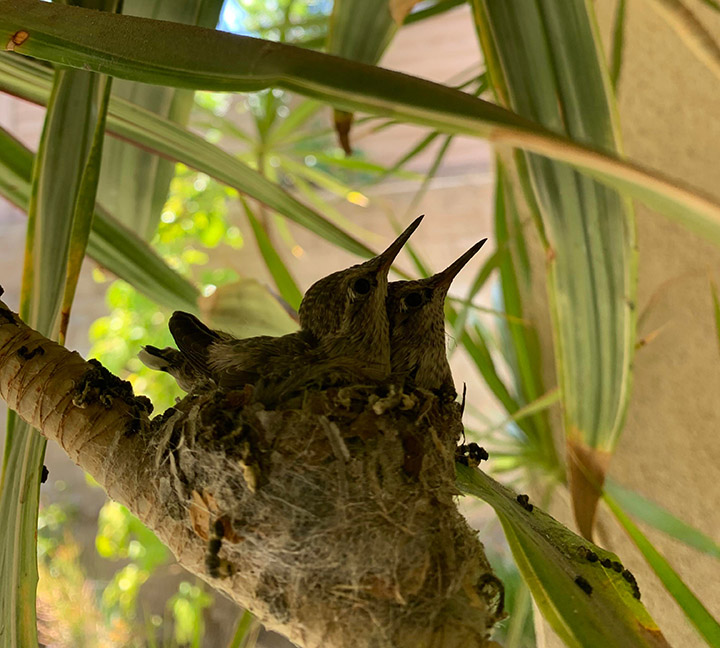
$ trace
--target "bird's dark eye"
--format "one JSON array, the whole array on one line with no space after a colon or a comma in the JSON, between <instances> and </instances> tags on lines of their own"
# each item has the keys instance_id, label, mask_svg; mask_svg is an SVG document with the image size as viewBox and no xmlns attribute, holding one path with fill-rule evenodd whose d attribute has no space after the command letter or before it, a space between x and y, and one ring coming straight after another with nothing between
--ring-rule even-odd
<instances>
[{"instance_id":1,"label":"bird's dark eye","mask_svg":"<svg viewBox=\"0 0 720 648\"><path fill-rule=\"evenodd\" d=\"M368 293L371 289L371 285L369 281L365 278L357 279L353 285L353 290L356 294L363 295Z\"/></svg>"},{"instance_id":2,"label":"bird's dark eye","mask_svg":"<svg viewBox=\"0 0 720 648\"><path fill-rule=\"evenodd\" d=\"M414 292L409 294L405 297L405 303L407 307L412 308L417 308L422 305L423 301L422 293L418 292Z\"/></svg>"}]
</instances>

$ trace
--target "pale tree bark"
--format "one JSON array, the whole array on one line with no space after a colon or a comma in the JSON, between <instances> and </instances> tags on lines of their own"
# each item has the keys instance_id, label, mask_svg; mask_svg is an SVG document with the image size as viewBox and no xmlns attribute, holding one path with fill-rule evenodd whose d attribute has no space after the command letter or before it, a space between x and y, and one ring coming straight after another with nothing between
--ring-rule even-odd
<instances>
[{"instance_id":1,"label":"pale tree bark","mask_svg":"<svg viewBox=\"0 0 720 648\"><path fill-rule=\"evenodd\" d=\"M167 544L181 565L256 615L264 625L304 647L371 648L468 648L485 646L491 626L502 616L502 585L492 574L481 545L455 507L454 449L462 431L457 403L441 403L433 394L417 391L406 395L387 388L360 386L309 392L270 411L252 400L252 387L230 393L209 389L189 395L162 415L151 419L149 400L135 397L129 384L28 328L0 301L0 395L19 416L56 442L116 500L129 508Z\"/></svg>"}]
</instances>

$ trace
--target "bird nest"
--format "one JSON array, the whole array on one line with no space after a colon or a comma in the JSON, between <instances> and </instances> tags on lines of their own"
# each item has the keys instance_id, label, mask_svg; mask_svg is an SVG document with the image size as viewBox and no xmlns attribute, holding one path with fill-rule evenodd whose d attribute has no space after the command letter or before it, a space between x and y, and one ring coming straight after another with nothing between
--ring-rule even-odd
<instances>
[{"instance_id":1,"label":"bird nest","mask_svg":"<svg viewBox=\"0 0 720 648\"><path fill-rule=\"evenodd\" d=\"M153 421L147 440L160 472L158 499L167 513L207 543L205 562L208 580L221 589L244 592L248 605L268 627L279 630L303 646L407 647L484 647L490 627L502 616L502 585L492 574L480 543L455 506L454 455L462 431L459 406L420 389L407 394L392 388L358 386L311 391L270 411L254 400L251 385L240 391L209 390L191 394Z\"/></svg>"}]
</instances>

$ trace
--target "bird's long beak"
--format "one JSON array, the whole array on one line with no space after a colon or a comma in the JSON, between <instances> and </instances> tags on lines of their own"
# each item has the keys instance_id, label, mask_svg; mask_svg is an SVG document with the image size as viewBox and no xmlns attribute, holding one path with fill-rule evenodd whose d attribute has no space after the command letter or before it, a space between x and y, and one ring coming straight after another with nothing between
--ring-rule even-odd
<instances>
[{"instance_id":1,"label":"bird's long beak","mask_svg":"<svg viewBox=\"0 0 720 648\"><path fill-rule=\"evenodd\" d=\"M395 259L409 238L418 227L424 216L422 214L409 225L384 252L372 259L370 263L377 263L378 272L388 272Z\"/></svg>"},{"instance_id":2,"label":"bird's long beak","mask_svg":"<svg viewBox=\"0 0 720 648\"><path fill-rule=\"evenodd\" d=\"M446 292L456 276L475 254L480 250L488 239L483 239L470 248L470 249L444 270L436 274L431 278L431 282L434 288L444 288Z\"/></svg>"}]
</instances>

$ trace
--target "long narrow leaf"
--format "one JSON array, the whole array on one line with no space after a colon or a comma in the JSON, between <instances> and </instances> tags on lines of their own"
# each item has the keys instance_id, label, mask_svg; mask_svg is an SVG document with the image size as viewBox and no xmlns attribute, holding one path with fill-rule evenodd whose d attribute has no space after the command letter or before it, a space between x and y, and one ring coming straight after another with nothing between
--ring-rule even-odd
<instances>
[{"instance_id":1,"label":"long narrow leaf","mask_svg":"<svg viewBox=\"0 0 720 648\"><path fill-rule=\"evenodd\" d=\"M268 269L273 277L277 288L283 298L294 310L298 311L302 298L302 294L287 268L273 246L264 228L255 216L245 200L241 200L243 207L256 239L259 249Z\"/></svg>"},{"instance_id":2,"label":"long narrow leaf","mask_svg":"<svg viewBox=\"0 0 720 648\"><path fill-rule=\"evenodd\" d=\"M450 132L489 137L492 141L538 153L565 162L645 203L720 244L720 206L709 199L636 165L568 139L510 111L463 93L424 80L291 46L197 28L125 16L99 15L82 9L41 2L29 3L19 0L0 0L0 39L17 52L66 65L104 72L127 79L188 88L231 91L251 91L273 86L283 87L332 103L343 109L366 111L398 118Z\"/></svg>"},{"instance_id":3,"label":"long narrow leaf","mask_svg":"<svg viewBox=\"0 0 720 648\"><path fill-rule=\"evenodd\" d=\"M537 206L543 240L546 246L548 294L551 308L556 369L563 399L562 410L574 512L582 533L590 538L601 484L623 424L629 400L635 332L636 251L634 215L630 202L621 195L555 161L528 155L525 166L518 166L531 205ZM606 150L619 150L616 108L590 5L584 0L569 0L560 5L550 0L473 0L476 22L493 83L503 89L498 92L518 113ZM525 363L527 369L537 364L536 360Z\"/></svg>"},{"instance_id":4,"label":"long narrow leaf","mask_svg":"<svg viewBox=\"0 0 720 648\"><path fill-rule=\"evenodd\" d=\"M720 544L700 531L673 515L668 511L653 501L636 492L623 487L613 480L607 480L604 489L625 512L685 544L716 558L720 559Z\"/></svg>"},{"instance_id":5,"label":"long narrow leaf","mask_svg":"<svg viewBox=\"0 0 720 648\"><path fill-rule=\"evenodd\" d=\"M612 40L610 68L610 76L613 87L617 90L622 67L625 38L625 28L626 0L618 0L613 21Z\"/></svg>"},{"instance_id":6,"label":"long narrow leaf","mask_svg":"<svg viewBox=\"0 0 720 648\"><path fill-rule=\"evenodd\" d=\"M302 226L331 242L355 254L366 257L375 255L372 250L343 231L319 214L297 200L279 186L228 153L172 122L128 102L118 99L111 99L108 118L108 129L121 137L170 159L180 161L258 200ZM50 85L37 65L30 66L23 62L19 65L0 60L0 89L5 89L29 100L44 104L47 94L42 90Z\"/></svg>"},{"instance_id":7,"label":"long narrow leaf","mask_svg":"<svg viewBox=\"0 0 720 648\"><path fill-rule=\"evenodd\" d=\"M28 211L28 225L21 295L20 312L23 319L46 336L56 337L61 333L60 313L67 282L76 282L77 276L66 276L75 217L91 219L96 182L91 178L96 170L87 166L98 165L91 155L93 144L102 139L106 80L96 74L74 69L61 69L56 72L38 152L33 169ZM15 416L9 416L1 479L0 514L3 524L0 534L0 621L4 647L25 648L37 645L37 626L35 600L37 580L36 539L40 478L46 443L40 435ZM117 0L100 0L94 7L114 10ZM75 235L77 247L81 247L85 239L82 224ZM83 200L86 213L78 209L78 199ZM79 198L81 191L87 191L92 197ZM82 183L87 169L90 182Z\"/></svg>"},{"instance_id":8,"label":"long narrow leaf","mask_svg":"<svg viewBox=\"0 0 720 648\"><path fill-rule=\"evenodd\" d=\"M198 291L193 285L166 264L148 244L105 212L102 208L97 205L87 246L88 255L118 277L126 281L158 303L170 309L178 309L196 312ZM33 153L0 127L0 193L23 211L28 210L33 159Z\"/></svg>"},{"instance_id":9,"label":"long narrow leaf","mask_svg":"<svg viewBox=\"0 0 720 648\"><path fill-rule=\"evenodd\" d=\"M625 513L619 505L606 491L603 497L613 513L663 584L704 639L713 648L720 648L720 624L707 610L682 580L668 562L655 548L640 530Z\"/></svg>"},{"instance_id":10,"label":"long narrow leaf","mask_svg":"<svg viewBox=\"0 0 720 648\"><path fill-rule=\"evenodd\" d=\"M618 561L616 556L579 537L535 506L530 512L518 502L514 493L480 471L457 465L457 485L462 492L480 498L492 506L499 518L517 565L545 618L568 646L579 648L593 647L614 648L669 647L659 629L638 599L634 597L631 585L617 572L601 565L601 560ZM593 563L587 559L588 551L595 553L596 559Z\"/></svg>"},{"instance_id":11,"label":"long narrow leaf","mask_svg":"<svg viewBox=\"0 0 720 648\"><path fill-rule=\"evenodd\" d=\"M96 202L105 133L106 114L112 83L112 77L100 77L97 92L97 117L91 143L79 182L72 218L72 227L69 239L67 265L64 290L61 306L58 341L64 344L72 306L81 269L88 244Z\"/></svg>"},{"instance_id":12,"label":"long narrow leaf","mask_svg":"<svg viewBox=\"0 0 720 648\"><path fill-rule=\"evenodd\" d=\"M146 240L150 240L155 233L175 170L174 164L151 153L114 138L107 138L103 153L98 201L119 220ZM127 100L165 118L183 126L187 124L194 101L194 92L121 80L113 84L112 95ZM224 0L185 0L181 2L161 0L123 0L123 14L215 28Z\"/></svg>"}]
</instances>

